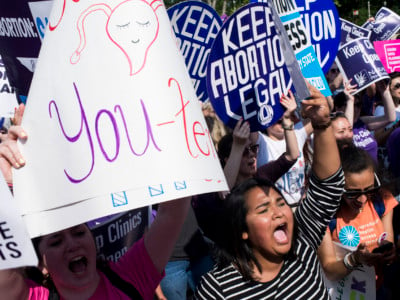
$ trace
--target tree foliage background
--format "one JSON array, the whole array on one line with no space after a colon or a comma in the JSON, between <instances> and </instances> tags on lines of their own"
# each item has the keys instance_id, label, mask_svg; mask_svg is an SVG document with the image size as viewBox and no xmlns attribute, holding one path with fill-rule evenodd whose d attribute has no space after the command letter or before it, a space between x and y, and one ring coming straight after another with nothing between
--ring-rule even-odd
<instances>
[{"instance_id":1,"label":"tree foliage background","mask_svg":"<svg viewBox=\"0 0 400 300\"><path fill-rule=\"evenodd\" d=\"M334 2L338 10L340 17L356 24L361 25L367 20L369 16L374 16L381 7L384 6L394 11L400 15L400 0L385 0L387 1L379 0L335 0ZM204 0L201 2L204 2L215 8L220 15L224 14L230 15L240 7L249 3L249 0ZM178 3L186 0L163 0L167 8ZM358 15L354 15L354 11L358 11ZM369 10L368 7L368 2L369 4Z\"/></svg>"}]
</instances>

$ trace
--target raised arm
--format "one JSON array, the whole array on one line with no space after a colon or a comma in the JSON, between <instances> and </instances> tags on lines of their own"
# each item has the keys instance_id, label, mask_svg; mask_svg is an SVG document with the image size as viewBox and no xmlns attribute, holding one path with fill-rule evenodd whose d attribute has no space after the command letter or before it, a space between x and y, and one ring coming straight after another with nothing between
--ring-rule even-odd
<instances>
[{"instance_id":1,"label":"raised arm","mask_svg":"<svg viewBox=\"0 0 400 300\"><path fill-rule=\"evenodd\" d=\"M357 85L351 85L352 78L348 81L344 81L344 91L343 91L347 100L346 105L345 111L345 115L349 122L351 126L353 126L354 120L354 107L355 97L352 95L356 90Z\"/></svg>"},{"instance_id":2,"label":"raised arm","mask_svg":"<svg viewBox=\"0 0 400 300\"><path fill-rule=\"evenodd\" d=\"M335 173L340 167L340 158L336 142L331 125L330 116L330 111L325 97L314 87L309 84L308 85L311 95L310 99L304 100L302 102L302 117L310 119L314 130L314 149L312 169L316 176L321 179L326 179Z\"/></svg>"},{"instance_id":3,"label":"raised arm","mask_svg":"<svg viewBox=\"0 0 400 300\"><path fill-rule=\"evenodd\" d=\"M176 242L179 236L189 208L191 198L187 197L162 203L159 206L155 220L154 220L144 238L144 243L147 251L156 269L161 273L164 269L171 255Z\"/></svg>"},{"instance_id":4,"label":"raised arm","mask_svg":"<svg viewBox=\"0 0 400 300\"><path fill-rule=\"evenodd\" d=\"M290 90L288 96L284 95L281 99L281 103L286 109L283 115L282 120L282 126L284 130L284 133L286 145L286 151L285 156L287 160L292 161L296 161L300 154L299 150L296 136L294 132L294 123L291 118L291 116L296 109L297 105L293 94Z\"/></svg>"},{"instance_id":5,"label":"raised arm","mask_svg":"<svg viewBox=\"0 0 400 300\"><path fill-rule=\"evenodd\" d=\"M236 183L239 172L240 166L241 161L246 144L250 136L250 126L248 122L243 122L242 119L237 122L233 131L233 141L230 154L227 160L224 168L224 172L228 185L229 189L232 189Z\"/></svg>"},{"instance_id":6,"label":"raised arm","mask_svg":"<svg viewBox=\"0 0 400 300\"><path fill-rule=\"evenodd\" d=\"M384 108L384 115L380 116L364 116L360 119L367 125L369 130L374 130L379 129L384 127L390 123L396 121L396 113L394 104L393 99L390 92L389 85L382 80L376 83L377 90L381 96Z\"/></svg>"}]
</instances>

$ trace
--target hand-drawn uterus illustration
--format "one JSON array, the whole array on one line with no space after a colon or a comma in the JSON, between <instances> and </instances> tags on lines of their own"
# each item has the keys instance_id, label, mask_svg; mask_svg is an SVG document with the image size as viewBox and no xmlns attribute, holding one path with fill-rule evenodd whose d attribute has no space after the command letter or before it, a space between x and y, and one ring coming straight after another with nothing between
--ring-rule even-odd
<instances>
[{"instance_id":1,"label":"hand-drawn uterus illustration","mask_svg":"<svg viewBox=\"0 0 400 300\"><path fill-rule=\"evenodd\" d=\"M113 9L107 4L103 3L93 4L81 13L77 22L77 28L80 39L79 45L70 58L71 64L77 64L81 58L81 54L86 46L86 42L85 21L87 16L94 12L101 11L107 14L106 33L109 38L124 54L128 61L130 70L130 76L137 74L144 68L151 47L157 38L159 31L159 22L156 11L162 4L161 0L153 0L151 3L144 0L127 0L120 3Z\"/></svg>"}]
</instances>

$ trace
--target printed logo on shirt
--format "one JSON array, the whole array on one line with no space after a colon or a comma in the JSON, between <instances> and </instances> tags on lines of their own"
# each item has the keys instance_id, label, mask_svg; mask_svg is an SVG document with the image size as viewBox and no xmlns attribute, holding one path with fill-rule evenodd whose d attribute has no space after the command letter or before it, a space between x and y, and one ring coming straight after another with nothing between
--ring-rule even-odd
<instances>
[{"instance_id":1,"label":"printed logo on shirt","mask_svg":"<svg viewBox=\"0 0 400 300\"><path fill-rule=\"evenodd\" d=\"M360 241L360 236L358 232L355 227L351 226L346 226L342 228L339 233L339 239L342 244L346 246L355 247L357 247Z\"/></svg>"}]
</instances>

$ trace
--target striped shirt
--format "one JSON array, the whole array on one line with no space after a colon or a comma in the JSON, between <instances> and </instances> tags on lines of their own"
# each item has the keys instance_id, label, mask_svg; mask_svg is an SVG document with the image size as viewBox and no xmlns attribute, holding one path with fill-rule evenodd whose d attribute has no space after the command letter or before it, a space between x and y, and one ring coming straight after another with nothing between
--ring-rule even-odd
<instances>
[{"instance_id":1,"label":"striped shirt","mask_svg":"<svg viewBox=\"0 0 400 300\"><path fill-rule=\"evenodd\" d=\"M335 213L339 206L345 180L341 169L333 175L325 180L320 180L315 176L310 177L310 184L305 201L301 202L295 213L295 217L299 232L294 244L295 255L285 261L278 275L271 281L264 283L253 281L245 281L242 276L232 264L223 268L217 266L203 277L195 294L195 299L316 299L330 299L323 281L319 262L317 256L317 250L325 233L328 223Z\"/></svg>"}]
</instances>

